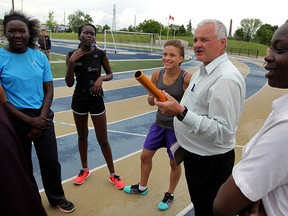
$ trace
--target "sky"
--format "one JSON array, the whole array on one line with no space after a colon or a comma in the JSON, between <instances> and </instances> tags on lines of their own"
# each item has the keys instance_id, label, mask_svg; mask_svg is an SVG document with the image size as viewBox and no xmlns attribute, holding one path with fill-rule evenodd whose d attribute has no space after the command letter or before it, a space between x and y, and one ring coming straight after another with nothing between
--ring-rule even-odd
<instances>
[{"instance_id":1,"label":"sky","mask_svg":"<svg viewBox=\"0 0 288 216\"><path fill-rule=\"evenodd\" d=\"M68 24L68 15L73 13L78 10L82 11L92 17L94 24L102 26L106 24L112 28L113 18L113 9L115 5L115 11L116 29L126 28L130 25L134 27L145 20L153 19L165 25L169 24L182 25L187 26L190 19L194 29L199 21L205 19L214 18L223 22L228 30L230 26L230 20L232 20L232 32L235 32L240 26L240 21L245 18L254 19L256 18L261 20L263 24L277 25L280 26L288 19L287 10L288 3L284 0L264 0L260 1L250 0L240 0L236 1L230 0L205 0L201 1L181 0L177 1L167 0L96 0L93 1L89 0L14 0L14 4L15 10L22 10L27 14L38 19L44 23L47 21L49 12L54 10L54 19L59 24ZM0 0L0 18L3 18L5 13L9 11L12 7L12 0ZM174 21L168 19L169 15L174 16Z\"/></svg>"}]
</instances>

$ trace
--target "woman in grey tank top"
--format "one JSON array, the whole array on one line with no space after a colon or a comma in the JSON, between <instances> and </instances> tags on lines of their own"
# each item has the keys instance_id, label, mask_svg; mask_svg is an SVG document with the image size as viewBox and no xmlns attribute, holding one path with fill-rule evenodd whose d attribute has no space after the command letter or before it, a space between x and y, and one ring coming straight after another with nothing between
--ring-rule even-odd
<instances>
[{"instance_id":1,"label":"woman in grey tank top","mask_svg":"<svg viewBox=\"0 0 288 216\"><path fill-rule=\"evenodd\" d=\"M158 203L158 209L163 211L169 209L174 199L174 192L181 175L181 165L177 166L177 165L170 150L170 147L176 140L173 124L173 117L163 115L160 110L158 110L156 116L155 122L152 123L145 141L141 155L141 176L138 184L127 186L124 187L124 191L130 194L135 194L146 195L148 191L148 181L150 173L152 169L152 159L157 150L162 147L167 148L167 152L170 159L170 166L171 168L170 175L166 178L169 183L168 189L164 194L164 198ZM179 101L181 100L185 90L188 86L192 75L182 70L180 66L184 59L184 47L180 40L169 40L165 43L162 58L164 69L158 69L153 72L151 79L152 83L159 89L167 92ZM149 105L154 106L154 96L150 94L148 96L148 101Z\"/></svg>"}]
</instances>

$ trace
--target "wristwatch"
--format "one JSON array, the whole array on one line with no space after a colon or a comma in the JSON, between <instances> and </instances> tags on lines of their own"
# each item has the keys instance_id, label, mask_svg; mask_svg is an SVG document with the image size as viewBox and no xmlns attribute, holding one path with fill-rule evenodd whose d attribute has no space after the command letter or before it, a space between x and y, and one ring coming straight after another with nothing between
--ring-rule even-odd
<instances>
[{"instance_id":1,"label":"wristwatch","mask_svg":"<svg viewBox=\"0 0 288 216\"><path fill-rule=\"evenodd\" d=\"M184 107L184 111L178 115L176 116L179 121L182 121L185 117L188 111L187 107L185 105Z\"/></svg>"}]
</instances>

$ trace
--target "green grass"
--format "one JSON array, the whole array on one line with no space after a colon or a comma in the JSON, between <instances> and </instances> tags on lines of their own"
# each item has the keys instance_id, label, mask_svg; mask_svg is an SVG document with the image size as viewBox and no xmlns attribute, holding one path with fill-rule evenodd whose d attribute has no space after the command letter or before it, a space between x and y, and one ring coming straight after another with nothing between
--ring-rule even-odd
<instances>
[{"instance_id":1,"label":"green grass","mask_svg":"<svg viewBox=\"0 0 288 216\"><path fill-rule=\"evenodd\" d=\"M227 47L237 48L246 49L255 50L259 50L259 56L263 56L262 57L266 55L267 45L260 44L247 42L241 41L237 41L229 39L228 38Z\"/></svg>"},{"instance_id":2,"label":"green grass","mask_svg":"<svg viewBox=\"0 0 288 216\"><path fill-rule=\"evenodd\" d=\"M50 61L66 61L66 56L64 55L53 53L51 53L50 57Z\"/></svg>"},{"instance_id":3,"label":"green grass","mask_svg":"<svg viewBox=\"0 0 288 216\"><path fill-rule=\"evenodd\" d=\"M265 56L267 47L267 45L264 45L260 44L241 41L237 41L232 39L228 39L227 44L228 47L237 48L259 50L259 56ZM52 38L58 39L77 40L78 40L77 33L53 33ZM125 37L122 37L118 40L122 43L129 43L129 41L131 41L135 40L136 35L125 35ZM191 47L193 46L193 37L191 36L176 36L176 39L180 39L183 40L188 41L188 46ZM104 34L97 34L95 39L99 42L104 42ZM147 36L143 36L142 40L140 36L136 38L138 44L139 43L143 42L143 43L147 42ZM107 34L107 42L112 41L110 36L111 35ZM168 36L163 36L162 35L161 40L166 40ZM170 40L174 37L170 36L169 38ZM117 40L116 37L115 40Z\"/></svg>"},{"instance_id":4,"label":"green grass","mask_svg":"<svg viewBox=\"0 0 288 216\"><path fill-rule=\"evenodd\" d=\"M125 71L129 71L140 70L150 68L159 67L163 66L163 62L160 60L154 60L152 61L110 61L110 65L113 73L115 73ZM54 79L55 78L61 78L65 76L66 70L66 64L64 63L51 63L51 66ZM103 69L102 68L102 73L105 73ZM51 56L52 57L53 53Z\"/></svg>"},{"instance_id":5,"label":"green grass","mask_svg":"<svg viewBox=\"0 0 288 216\"><path fill-rule=\"evenodd\" d=\"M110 61L110 65L114 73L123 71L127 71L151 68L164 66L161 60L156 60L154 61L148 60L146 61ZM66 63L65 65L66 56L58 54L52 53L49 61L61 61L58 63L51 63L52 72L54 78L60 78L65 76L66 70ZM265 45L240 41L236 41L232 39L228 39L227 43L228 47L239 48L246 49L259 50L259 58L263 58L264 55L265 57L267 46ZM77 33L53 33L52 38L56 39L77 40ZM190 47L192 48L193 38L191 37L180 36L175 38L188 41ZM104 41L104 34L97 34L96 40L100 42ZM130 36L125 38L121 38L122 43L127 43L131 40ZM0 48L5 45L0 43ZM162 40L166 40L166 37L162 37Z\"/></svg>"}]
</instances>

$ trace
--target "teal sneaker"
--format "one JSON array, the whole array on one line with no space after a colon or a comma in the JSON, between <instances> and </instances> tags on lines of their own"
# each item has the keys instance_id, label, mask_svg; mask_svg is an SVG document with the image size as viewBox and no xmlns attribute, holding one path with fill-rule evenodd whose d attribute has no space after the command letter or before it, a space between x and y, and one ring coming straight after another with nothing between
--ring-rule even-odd
<instances>
[{"instance_id":1,"label":"teal sneaker","mask_svg":"<svg viewBox=\"0 0 288 216\"><path fill-rule=\"evenodd\" d=\"M135 194L146 195L148 191L148 188L147 188L143 191L142 191L138 189L139 185L140 184L135 184L137 185L125 186L123 190L127 193L130 194Z\"/></svg>"},{"instance_id":2,"label":"teal sneaker","mask_svg":"<svg viewBox=\"0 0 288 216\"><path fill-rule=\"evenodd\" d=\"M173 197L169 192L166 192L163 199L162 200L158 205L158 209L162 211L164 211L170 208L171 205L174 199L174 195Z\"/></svg>"}]
</instances>

